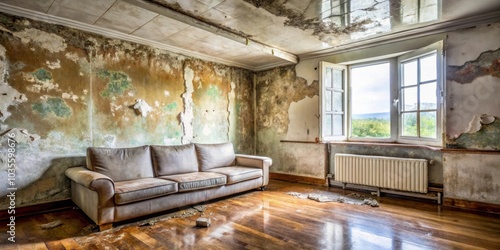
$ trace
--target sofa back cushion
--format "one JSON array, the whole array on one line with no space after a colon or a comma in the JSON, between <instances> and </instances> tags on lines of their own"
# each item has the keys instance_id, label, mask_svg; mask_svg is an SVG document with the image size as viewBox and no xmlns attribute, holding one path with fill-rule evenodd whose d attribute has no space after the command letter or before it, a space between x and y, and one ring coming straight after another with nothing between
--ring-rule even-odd
<instances>
[{"instance_id":1,"label":"sofa back cushion","mask_svg":"<svg viewBox=\"0 0 500 250\"><path fill-rule=\"evenodd\" d=\"M89 147L87 150L87 168L102 174L106 175L116 182L136 179L141 178L149 178L153 177L153 169L151 160L150 147L148 146L140 146L142 147L126 148L105 148Z\"/></svg>"},{"instance_id":2,"label":"sofa back cushion","mask_svg":"<svg viewBox=\"0 0 500 250\"><path fill-rule=\"evenodd\" d=\"M200 171L205 171L213 168L230 166L235 164L235 155L232 142L226 142L228 143L214 144L196 144L196 151L199 163Z\"/></svg>"},{"instance_id":3,"label":"sofa back cushion","mask_svg":"<svg viewBox=\"0 0 500 250\"><path fill-rule=\"evenodd\" d=\"M155 176L160 176L180 174L192 172L198 172L198 163L195 149L194 144L185 144L187 145L171 146L151 146L152 154L153 165L155 172Z\"/></svg>"}]
</instances>

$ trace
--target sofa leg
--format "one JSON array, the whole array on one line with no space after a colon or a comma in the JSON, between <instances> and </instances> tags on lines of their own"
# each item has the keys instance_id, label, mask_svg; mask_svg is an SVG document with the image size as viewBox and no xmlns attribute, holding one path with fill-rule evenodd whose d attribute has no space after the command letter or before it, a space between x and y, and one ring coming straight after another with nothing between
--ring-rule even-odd
<instances>
[{"instance_id":1,"label":"sofa leg","mask_svg":"<svg viewBox=\"0 0 500 250\"><path fill-rule=\"evenodd\" d=\"M107 223L109 224L105 224L99 225L99 227L100 231L104 231L112 228L113 226L113 224L111 223Z\"/></svg>"},{"instance_id":2,"label":"sofa leg","mask_svg":"<svg viewBox=\"0 0 500 250\"><path fill-rule=\"evenodd\" d=\"M266 187L266 186L263 186L259 188L261 189L259 190L264 191Z\"/></svg>"}]
</instances>

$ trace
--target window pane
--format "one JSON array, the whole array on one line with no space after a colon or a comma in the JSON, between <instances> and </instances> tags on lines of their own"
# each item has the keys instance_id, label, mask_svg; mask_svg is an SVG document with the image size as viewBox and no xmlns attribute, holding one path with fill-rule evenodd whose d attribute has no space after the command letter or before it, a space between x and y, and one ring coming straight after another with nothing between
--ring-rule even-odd
<instances>
[{"instance_id":1,"label":"window pane","mask_svg":"<svg viewBox=\"0 0 500 250\"><path fill-rule=\"evenodd\" d=\"M333 70L333 87L337 89L343 89L343 71L341 70Z\"/></svg>"},{"instance_id":2,"label":"window pane","mask_svg":"<svg viewBox=\"0 0 500 250\"><path fill-rule=\"evenodd\" d=\"M342 112L343 110L343 93L341 92L334 92L333 95L334 104L333 109L336 112Z\"/></svg>"},{"instance_id":3,"label":"window pane","mask_svg":"<svg viewBox=\"0 0 500 250\"><path fill-rule=\"evenodd\" d=\"M408 88L404 88L402 89L403 95L403 107L402 105L403 111L412 111L417 110L418 106L417 99L418 96L417 91L417 87L410 87Z\"/></svg>"},{"instance_id":4,"label":"window pane","mask_svg":"<svg viewBox=\"0 0 500 250\"><path fill-rule=\"evenodd\" d=\"M420 115L420 133L421 137L434 138L436 138L436 112L421 112Z\"/></svg>"},{"instance_id":5,"label":"window pane","mask_svg":"<svg viewBox=\"0 0 500 250\"><path fill-rule=\"evenodd\" d=\"M407 62L402 64L403 70L403 84L401 85L405 86L416 85L418 82L418 77L417 79L418 73L418 63L415 59L415 61Z\"/></svg>"},{"instance_id":6,"label":"window pane","mask_svg":"<svg viewBox=\"0 0 500 250\"><path fill-rule=\"evenodd\" d=\"M420 73L420 82L423 82L435 80L437 79L436 63L437 64L436 54L435 53L431 55L420 59L420 68L421 66Z\"/></svg>"},{"instance_id":7,"label":"window pane","mask_svg":"<svg viewBox=\"0 0 500 250\"><path fill-rule=\"evenodd\" d=\"M325 101L324 106L325 104L325 110L328 111L332 111L332 105L333 105L332 101L332 97L333 91L325 91Z\"/></svg>"},{"instance_id":8,"label":"window pane","mask_svg":"<svg viewBox=\"0 0 500 250\"><path fill-rule=\"evenodd\" d=\"M325 127L323 128L324 132L325 135L329 136L333 135L333 126L332 128L333 121L333 115L331 114L329 114L325 116Z\"/></svg>"},{"instance_id":9,"label":"window pane","mask_svg":"<svg viewBox=\"0 0 500 250\"><path fill-rule=\"evenodd\" d=\"M436 109L437 107L436 83L437 82L431 82L433 83L424 84L420 85L420 108L421 110L425 110Z\"/></svg>"},{"instance_id":10,"label":"window pane","mask_svg":"<svg viewBox=\"0 0 500 250\"><path fill-rule=\"evenodd\" d=\"M343 115L334 115L333 120L333 135L335 136L339 136L343 135Z\"/></svg>"},{"instance_id":11,"label":"window pane","mask_svg":"<svg viewBox=\"0 0 500 250\"><path fill-rule=\"evenodd\" d=\"M332 73L333 69L331 68L326 68L325 81L325 86L328 88L332 88L333 86L332 77Z\"/></svg>"},{"instance_id":12,"label":"window pane","mask_svg":"<svg viewBox=\"0 0 500 250\"><path fill-rule=\"evenodd\" d=\"M417 113L403 113L402 118L402 131L403 136L418 136L417 131Z\"/></svg>"},{"instance_id":13,"label":"window pane","mask_svg":"<svg viewBox=\"0 0 500 250\"><path fill-rule=\"evenodd\" d=\"M391 106L390 95L390 63L383 63L381 64L371 65L356 67L351 70L352 79L351 84L351 99L352 115L351 117L352 129L351 133L353 137L390 138L390 110Z\"/></svg>"}]
</instances>

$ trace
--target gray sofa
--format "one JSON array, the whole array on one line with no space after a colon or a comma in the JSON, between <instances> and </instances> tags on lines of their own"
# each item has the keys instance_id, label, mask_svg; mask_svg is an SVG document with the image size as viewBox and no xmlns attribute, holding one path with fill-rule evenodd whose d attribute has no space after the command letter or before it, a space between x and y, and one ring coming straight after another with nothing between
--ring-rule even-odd
<instances>
[{"instance_id":1,"label":"gray sofa","mask_svg":"<svg viewBox=\"0 0 500 250\"><path fill-rule=\"evenodd\" d=\"M205 201L257 188L263 189L269 182L269 168L272 163L272 158L248 155L235 154L232 143L220 144L191 144L176 146L146 146L131 148L102 148L90 147L87 151L87 167L68 168L65 175L71 179L71 193L73 202L79 207L103 230L111 228L113 223Z\"/></svg>"}]
</instances>

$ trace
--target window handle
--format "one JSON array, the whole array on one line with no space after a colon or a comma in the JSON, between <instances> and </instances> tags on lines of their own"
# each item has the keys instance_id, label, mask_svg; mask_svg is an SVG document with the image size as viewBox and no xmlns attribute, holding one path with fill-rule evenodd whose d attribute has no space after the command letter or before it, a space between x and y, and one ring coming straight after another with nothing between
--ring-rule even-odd
<instances>
[{"instance_id":1,"label":"window handle","mask_svg":"<svg viewBox=\"0 0 500 250\"><path fill-rule=\"evenodd\" d=\"M397 108L398 106L399 99L394 99L393 102L393 106Z\"/></svg>"}]
</instances>

